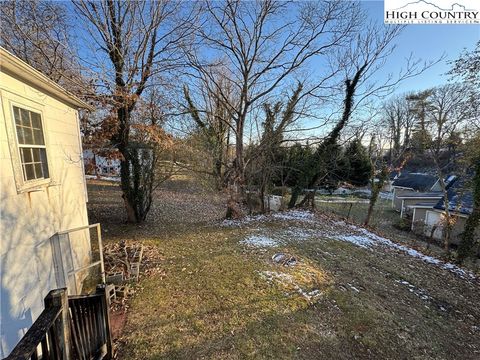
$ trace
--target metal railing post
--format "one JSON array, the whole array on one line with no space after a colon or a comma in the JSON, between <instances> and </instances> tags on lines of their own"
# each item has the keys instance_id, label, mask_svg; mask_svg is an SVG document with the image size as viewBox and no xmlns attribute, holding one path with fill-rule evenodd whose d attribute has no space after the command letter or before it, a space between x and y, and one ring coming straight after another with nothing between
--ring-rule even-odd
<instances>
[{"instance_id":1,"label":"metal railing post","mask_svg":"<svg viewBox=\"0 0 480 360\"><path fill-rule=\"evenodd\" d=\"M102 237L101 232L101 228L100 223L97 223L96 225L98 241L99 245L99 251L100 263L101 275L102 283L105 284L106 282L105 270L104 266L103 249Z\"/></svg>"}]
</instances>

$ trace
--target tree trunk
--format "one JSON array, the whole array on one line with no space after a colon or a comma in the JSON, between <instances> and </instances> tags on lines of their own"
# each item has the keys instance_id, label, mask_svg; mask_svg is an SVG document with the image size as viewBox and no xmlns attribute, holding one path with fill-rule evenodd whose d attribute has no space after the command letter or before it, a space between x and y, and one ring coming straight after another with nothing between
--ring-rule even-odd
<instances>
[{"instance_id":1,"label":"tree trunk","mask_svg":"<svg viewBox=\"0 0 480 360\"><path fill-rule=\"evenodd\" d=\"M376 202L377 202L380 190L383 186L383 182L382 184L376 184L379 186L375 186L373 190L372 188L372 193L370 198L369 205L365 221L364 222L364 226L368 226L371 219Z\"/></svg>"},{"instance_id":2,"label":"tree trunk","mask_svg":"<svg viewBox=\"0 0 480 360\"><path fill-rule=\"evenodd\" d=\"M375 182L375 169L372 163L372 178L371 182L372 186L372 192L369 203L369 206L364 224L365 226L369 225L374 208L376 203L378 199L379 194L384 184L388 177L389 171L389 166L383 165L378 181L379 182Z\"/></svg>"},{"instance_id":3,"label":"tree trunk","mask_svg":"<svg viewBox=\"0 0 480 360\"><path fill-rule=\"evenodd\" d=\"M132 223L136 223L140 222L138 215L136 211L135 201L132 195L132 190L130 186L130 156L127 149L120 151L123 157L121 161L120 173L121 177L122 198L123 198L126 210L127 216L127 222Z\"/></svg>"},{"instance_id":4,"label":"tree trunk","mask_svg":"<svg viewBox=\"0 0 480 360\"><path fill-rule=\"evenodd\" d=\"M300 188L296 186L294 187L293 187L291 196L290 200L288 204L288 208L291 209L295 207L296 203L301 192L301 188Z\"/></svg>"},{"instance_id":5,"label":"tree trunk","mask_svg":"<svg viewBox=\"0 0 480 360\"><path fill-rule=\"evenodd\" d=\"M308 208L315 209L315 200L316 190L311 190L313 191L308 191L307 193L298 206Z\"/></svg>"},{"instance_id":6,"label":"tree trunk","mask_svg":"<svg viewBox=\"0 0 480 360\"><path fill-rule=\"evenodd\" d=\"M243 149L243 130L242 126L238 125L237 127L236 140L236 157L234 163L233 175L233 179L231 179L230 192L230 197L227 203L227 209L226 218L242 218L244 215L241 209L244 198L244 187L245 183Z\"/></svg>"}]
</instances>

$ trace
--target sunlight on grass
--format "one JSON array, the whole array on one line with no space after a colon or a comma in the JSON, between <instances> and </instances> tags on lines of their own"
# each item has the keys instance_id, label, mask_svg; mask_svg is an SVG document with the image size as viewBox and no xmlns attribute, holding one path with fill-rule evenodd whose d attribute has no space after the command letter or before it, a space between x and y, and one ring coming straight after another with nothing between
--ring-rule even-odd
<instances>
[{"instance_id":1,"label":"sunlight on grass","mask_svg":"<svg viewBox=\"0 0 480 360\"><path fill-rule=\"evenodd\" d=\"M173 238L159 244L167 259L167 277L161 281L154 278L144 280L139 296L133 300L127 332L127 339L131 353L125 355L140 358L174 357L175 354L187 357L190 352L200 353L212 351L212 342L222 348L233 346L242 354L251 356L276 337L283 337L284 331L277 332L272 329L293 326L295 313L310 306L310 301L297 292L293 284L301 287L304 292L323 289L330 283L330 279L323 270L304 262L293 268L270 264L260 257L245 252L238 246L238 241L241 237L230 232L215 231L200 235L196 234L183 237ZM292 283L276 282L271 284L260 275L259 268L288 274L293 279ZM192 244L188 249L184 247L185 242Z\"/></svg>"}]
</instances>

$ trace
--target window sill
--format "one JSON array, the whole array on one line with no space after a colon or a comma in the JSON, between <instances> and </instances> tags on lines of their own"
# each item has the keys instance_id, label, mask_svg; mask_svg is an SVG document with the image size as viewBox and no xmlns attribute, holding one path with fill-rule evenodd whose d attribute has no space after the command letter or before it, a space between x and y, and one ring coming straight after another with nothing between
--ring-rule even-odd
<instances>
[{"instance_id":1,"label":"window sill","mask_svg":"<svg viewBox=\"0 0 480 360\"><path fill-rule=\"evenodd\" d=\"M62 185L58 182L56 182L51 179L46 179L48 180L42 180L23 183L21 186L17 186L17 192L18 194L25 193L36 192L40 192L45 190L50 187Z\"/></svg>"}]
</instances>

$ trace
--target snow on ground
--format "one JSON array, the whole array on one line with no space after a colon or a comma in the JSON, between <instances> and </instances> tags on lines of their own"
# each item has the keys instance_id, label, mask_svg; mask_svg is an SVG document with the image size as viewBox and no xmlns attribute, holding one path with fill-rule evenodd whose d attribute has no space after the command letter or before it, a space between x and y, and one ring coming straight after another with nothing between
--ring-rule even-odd
<instances>
[{"instance_id":1,"label":"snow on ground","mask_svg":"<svg viewBox=\"0 0 480 360\"><path fill-rule=\"evenodd\" d=\"M407 281L403 280L395 280L395 282L404 286L408 288L409 291L421 299L425 301L429 301L434 299L429 295L425 289L418 288L412 284Z\"/></svg>"},{"instance_id":2,"label":"snow on ground","mask_svg":"<svg viewBox=\"0 0 480 360\"><path fill-rule=\"evenodd\" d=\"M349 283L347 283L347 286L349 286L349 288L358 293L360 292L360 290L351 284Z\"/></svg>"},{"instance_id":3,"label":"snow on ground","mask_svg":"<svg viewBox=\"0 0 480 360\"><path fill-rule=\"evenodd\" d=\"M331 199L327 200L319 199L314 201L321 203L329 203L348 204L368 204L369 202L369 200L355 200L337 199Z\"/></svg>"},{"instance_id":4,"label":"snow on ground","mask_svg":"<svg viewBox=\"0 0 480 360\"><path fill-rule=\"evenodd\" d=\"M299 221L308 222L313 222L314 220L314 214L310 212L306 211L298 210L289 210L291 211L274 213L272 216L274 219L287 220Z\"/></svg>"},{"instance_id":5,"label":"snow on ground","mask_svg":"<svg viewBox=\"0 0 480 360\"><path fill-rule=\"evenodd\" d=\"M300 221L303 222L314 222L314 214L310 212L302 210L291 210L289 211L281 212L277 212L270 215L256 215L246 216L241 219L236 219L232 220L228 219L222 221L220 225L228 227L239 227L255 222L262 222L270 220Z\"/></svg>"},{"instance_id":6,"label":"snow on ground","mask_svg":"<svg viewBox=\"0 0 480 360\"><path fill-rule=\"evenodd\" d=\"M366 229L357 227L357 229L370 239L373 240L375 245L379 244L402 251L408 255L409 255L430 264L436 265L457 275L463 278L468 277L466 278L475 279L476 276L472 272L464 270L461 268L451 263L445 262L431 256L423 254L421 252L404 245L402 245L395 243L391 240L385 238L371 232Z\"/></svg>"},{"instance_id":7,"label":"snow on ground","mask_svg":"<svg viewBox=\"0 0 480 360\"><path fill-rule=\"evenodd\" d=\"M89 175L85 175L86 180L87 179L100 180L110 181L119 182L121 181L121 178L118 176L114 177L110 176L103 176Z\"/></svg>"},{"instance_id":8,"label":"snow on ground","mask_svg":"<svg viewBox=\"0 0 480 360\"><path fill-rule=\"evenodd\" d=\"M252 235L239 242L245 245L257 247L275 247L279 245L279 242L269 237L258 235Z\"/></svg>"},{"instance_id":9,"label":"snow on ground","mask_svg":"<svg viewBox=\"0 0 480 360\"><path fill-rule=\"evenodd\" d=\"M355 245L359 246L363 248L369 248L374 245L373 241L367 237L362 235L342 234L341 234L337 236L336 235L335 239L351 243Z\"/></svg>"},{"instance_id":10,"label":"snow on ground","mask_svg":"<svg viewBox=\"0 0 480 360\"><path fill-rule=\"evenodd\" d=\"M307 226L314 225L325 225L317 220L312 212L300 210L292 210L284 212L280 212L269 215L250 216L240 220L224 220L222 226L239 226L257 221L261 222L270 220L293 221L297 221L305 223L306 227L290 227L276 235L281 239L287 241L292 241L305 240L315 238L328 238L336 240L348 242L363 248L372 250L376 247L381 246L397 250L422 261L442 268L462 278L477 279L474 273L465 270L451 263L445 262L404 245L397 244L391 240L375 234L364 228L357 226L348 224L343 221L334 221L334 228L327 229L328 233L321 228L312 228ZM276 238L274 234L269 234L271 237L264 235L254 235L242 240L243 244L260 247L271 247L278 246L282 241Z\"/></svg>"},{"instance_id":11,"label":"snow on ground","mask_svg":"<svg viewBox=\"0 0 480 360\"><path fill-rule=\"evenodd\" d=\"M422 300L429 304L432 304L438 308L439 310L444 312L447 311L448 305L442 304L440 301L440 303L435 299L431 296L429 294L426 289L419 288L405 280L395 280L396 283L401 285L407 288L409 292L413 294Z\"/></svg>"},{"instance_id":12,"label":"snow on ground","mask_svg":"<svg viewBox=\"0 0 480 360\"><path fill-rule=\"evenodd\" d=\"M315 237L323 236L322 235L319 231L311 229L305 228L295 227L291 227L281 232L280 235L283 238L285 238L290 241L294 240L306 240Z\"/></svg>"},{"instance_id":13,"label":"snow on ground","mask_svg":"<svg viewBox=\"0 0 480 360\"><path fill-rule=\"evenodd\" d=\"M247 216L241 219L226 219L222 221L220 225L222 226L229 227L241 227L242 225L246 225L253 222L261 222L266 220L269 218L265 215L256 215L252 216Z\"/></svg>"}]
</instances>

